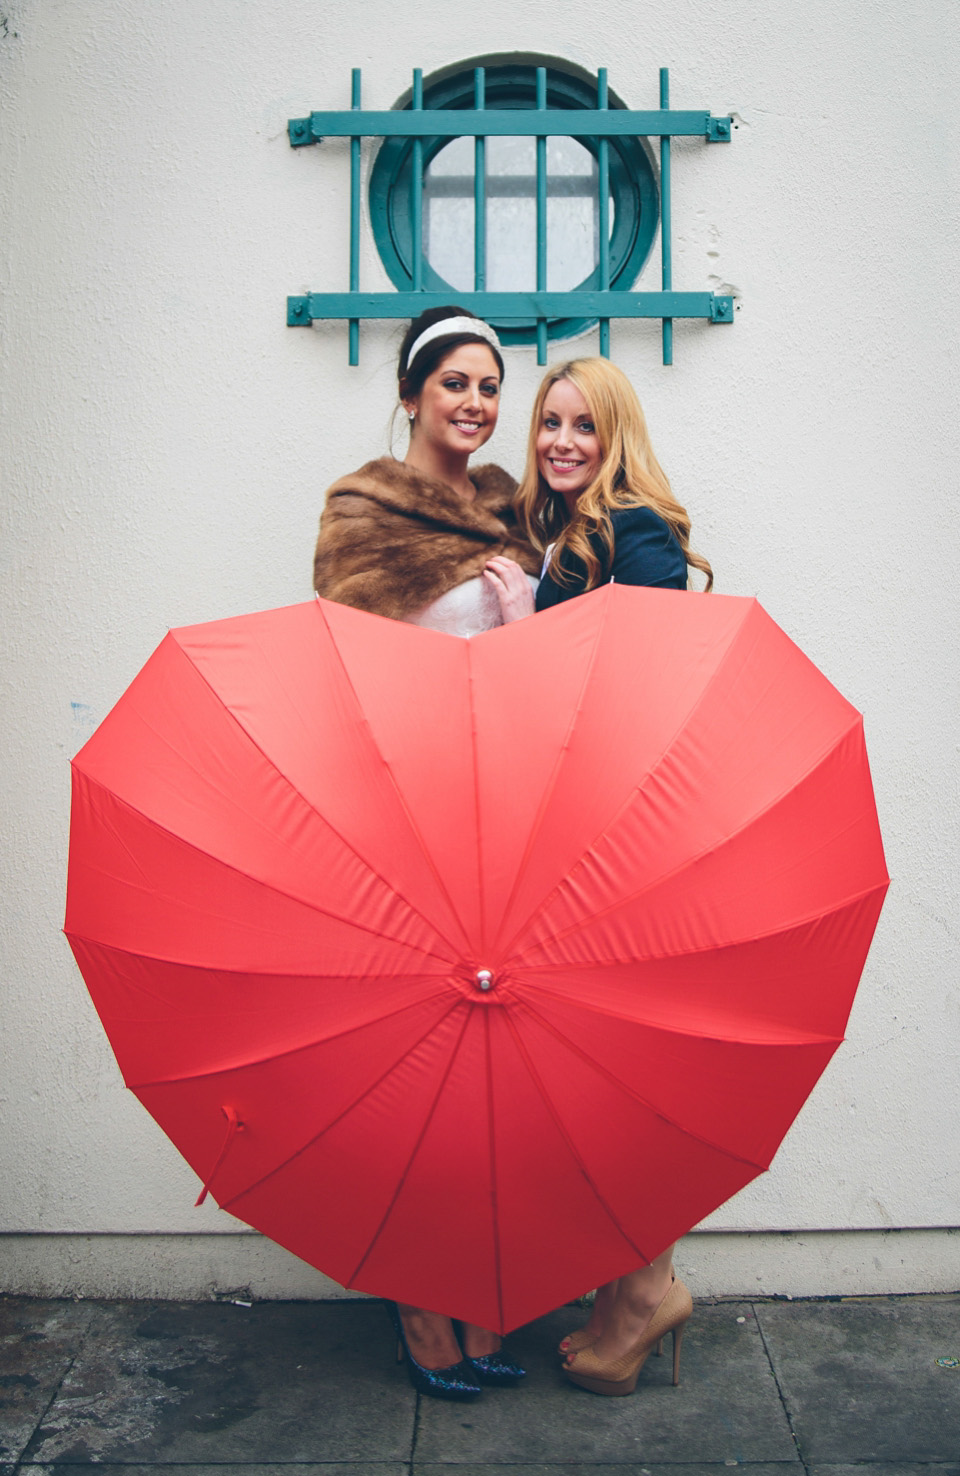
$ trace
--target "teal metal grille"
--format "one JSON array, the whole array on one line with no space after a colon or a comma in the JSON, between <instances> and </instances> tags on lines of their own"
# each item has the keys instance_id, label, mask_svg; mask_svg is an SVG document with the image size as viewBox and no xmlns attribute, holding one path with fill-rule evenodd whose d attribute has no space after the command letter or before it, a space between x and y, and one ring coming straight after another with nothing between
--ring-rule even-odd
<instances>
[{"instance_id":1,"label":"teal metal grille","mask_svg":"<svg viewBox=\"0 0 960 1476\"><path fill-rule=\"evenodd\" d=\"M351 111L313 112L309 117L289 120L290 145L301 148L334 136L350 138L350 213L349 292L296 295L287 299L287 324L306 327L316 320L345 319L349 322L349 364L359 362L359 327L361 320L409 318L453 300L487 320L536 321L538 363L546 364L549 320L583 318L599 321L600 354L610 356L610 319L662 319L663 364L673 364L673 319L700 318L715 323L733 323L734 298L709 292L675 292L672 278L671 137L701 137L708 142L730 142L733 118L712 116L709 112L670 110L668 70L660 69L660 110L609 108L607 69L598 70L596 109L547 107L547 68L537 67L535 108L485 108L485 69L474 70L474 108L425 108L422 71L414 70L411 107L400 110L363 111L360 68L352 71ZM410 203L411 281L409 291L362 292L359 285L360 229L360 140L371 136L412 140ZM599 254L597 289L547 291L547 177L546 142L550 135L597 141ZM487 291L485 139L494 136L533 136L536 140L536 290L531 292ZM636 292L610 288L609 140L618 137L659 138L661 290ZM424 283L423 222L424 139L474 136L474 291L428 290Z\"/></svg>"}]
</instances>

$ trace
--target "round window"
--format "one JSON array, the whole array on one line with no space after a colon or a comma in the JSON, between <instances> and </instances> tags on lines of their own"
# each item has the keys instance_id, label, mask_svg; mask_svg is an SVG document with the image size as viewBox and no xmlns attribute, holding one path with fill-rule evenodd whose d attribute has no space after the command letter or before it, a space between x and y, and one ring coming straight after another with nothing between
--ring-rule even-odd
<instances>
[{"instance_id":1,"label":"round window","mask_svg":"<svg viewBox=\"0 0 960 1476\"><path fill-rule=\"evenodd\" d=\"M599 285L598 139L573 133L547 139L547 290L598 289ZM474 137L427 137L423 147L423 286L430 291L468 292L474 287ZM534 290L537 282L536 139L517 135L486 138L486 290L502 292ZM629 291L640 274L654 241L658 220L658 193L653 159L644 140L627 136L609 140L610 288ZM370 178L371 220L380 256L394 285L403 291L412 288L411 174L414 150L410 139L388 138L381 144ZM596 108L596 78L537 59L519 63L493 57L485 62L485 108L527 110L536 106L536 66L547 65L547 106L552 109ZM474 67L484 60L424 80L424 107L432 109L472 109L474 105ZM535 322L494 322L505 344L535 342ZM594 319L549 319L548 336L553 340L582 332Z\"/></svg>"}]
</instances>

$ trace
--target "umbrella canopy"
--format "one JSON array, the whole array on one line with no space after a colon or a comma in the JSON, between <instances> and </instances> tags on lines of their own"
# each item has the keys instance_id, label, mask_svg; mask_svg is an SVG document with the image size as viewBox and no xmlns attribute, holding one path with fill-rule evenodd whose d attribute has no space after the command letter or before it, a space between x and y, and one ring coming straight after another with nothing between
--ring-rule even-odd
<instances>
[{"instance_id":1,"label":"umbrella canopy","mask_svg":"<svg viewBox=\"0 0 960 1476\"><path fill-rule=\"evenodd\" d=\"M888 882L858 714L751 599L612 586L468 641L321 601L171 632L76 759L66 932L127 1082L224 1208L347 1286L397 1298L504 1331L651 1258L763 1170L840 1041Z\"/></svg>"}]
</instances>

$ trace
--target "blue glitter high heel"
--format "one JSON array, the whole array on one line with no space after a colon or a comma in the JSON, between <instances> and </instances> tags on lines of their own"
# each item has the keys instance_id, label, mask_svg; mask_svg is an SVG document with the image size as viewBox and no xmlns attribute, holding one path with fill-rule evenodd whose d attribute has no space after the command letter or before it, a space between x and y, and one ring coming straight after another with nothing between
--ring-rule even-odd
<instances>
[{"instance_id":1,"label":"blue glitter high heel","mask_svg":"<svg viewBox=\"0 0 960 1476\"><path fill-rule=\"evenodd\" d=\"M511 1360L502 1351L475 1358L465 1355L465 1362L479 1381L484 1384L505 1387L518 1385L526 1378L527 1372L525 1368Z\"/></svg>"},{"instance_id":2,"label":"blue glitter high heel","mask_svg":"<svg viewBox=\"0 0 960 1476\"><path fill-rule=\"evenodd\" d=\"M499 1349L495 1352L475 1357L465 1352L464 1359L473 1371L475 1378L482 1384L505 1387L518 1385L527 1377L527 1370ZM454 1322L454 1330L458 1336L461 1346L466 1350L469 1330L467 1323Z\"/></svg>"},{"instance_id":3,"label":"blue glitter high heel","mask_svg":"<svg viewBox=\"0 0 960 1476\"><path fill-rule=\"evenodd\" d=\"M428 1369L419 1364L411 1353L398 1309L394 1302L385 1302L388 1312L392 1319L397 1336L397 1361L401 1363L405 1352L407 1360L407 1370L413 1387L421 1394L441 1399L467 1401L476 1399L481 1395L482 1389L474 1374L472 1360L462 1359L457 1363L440 1369Z\"/></svg>"}]
</instances>

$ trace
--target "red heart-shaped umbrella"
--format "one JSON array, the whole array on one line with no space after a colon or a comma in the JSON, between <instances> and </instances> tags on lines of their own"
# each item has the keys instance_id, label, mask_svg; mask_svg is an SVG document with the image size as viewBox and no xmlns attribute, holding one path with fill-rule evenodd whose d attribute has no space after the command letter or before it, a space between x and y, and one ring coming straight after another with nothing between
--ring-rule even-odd
<instances>
[{"instance_id":1,"label":"red heart-shaped umbrella","mask_svg":"<svg viewBox=\"0 0 960 1476\"><path fill-rule=\"evenodd\" d=\"M549 612L466 641L321 601L171 632L76 759L66 931L127 1082L225 1208L343 1283L505 1330L652 1257L763 1170L841 1039L887 883L859 716L753 601L610 585Z\"/></svg>"}]
</instances>

